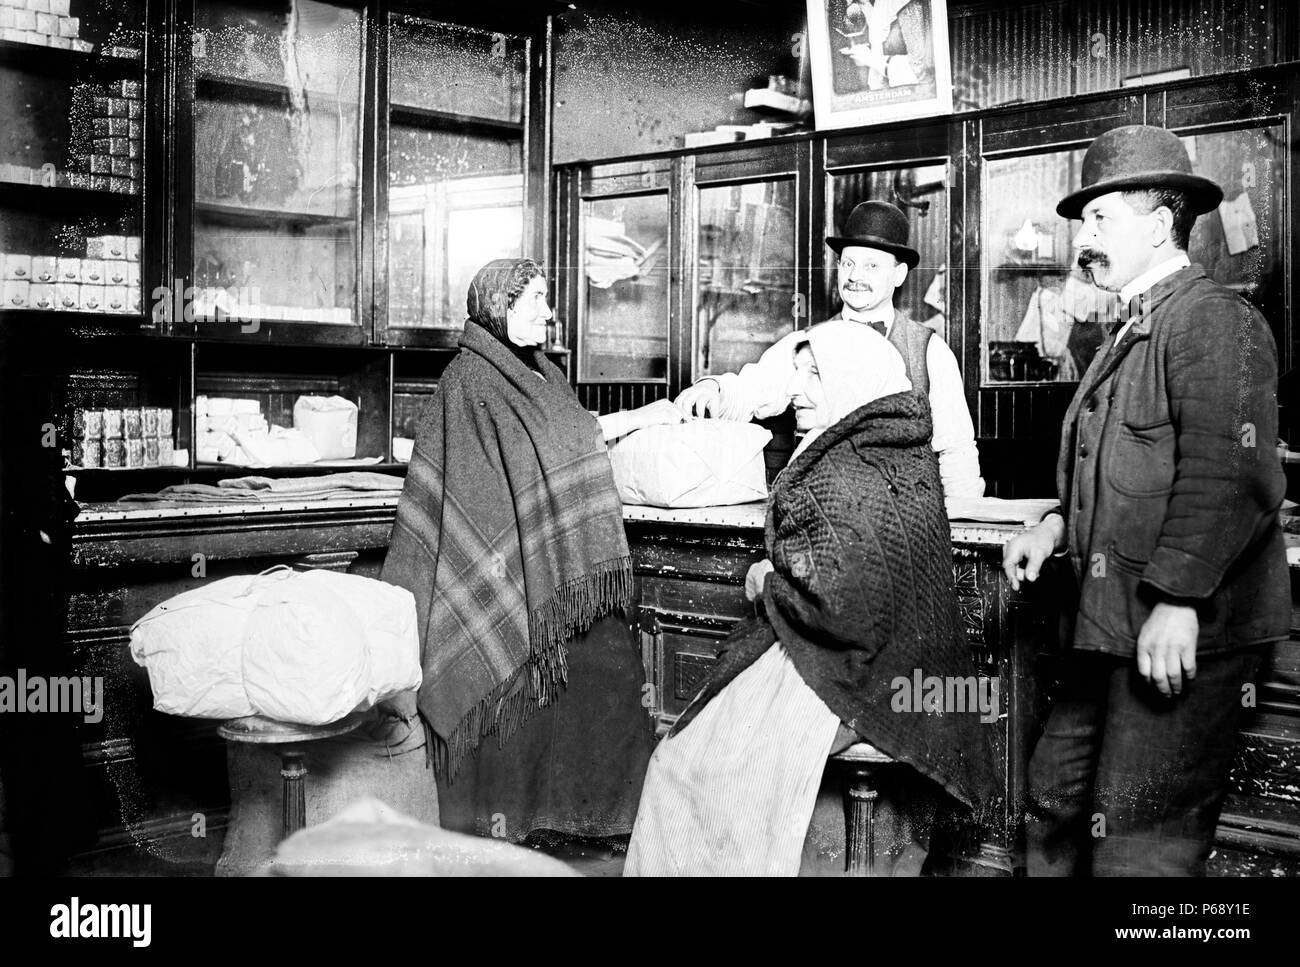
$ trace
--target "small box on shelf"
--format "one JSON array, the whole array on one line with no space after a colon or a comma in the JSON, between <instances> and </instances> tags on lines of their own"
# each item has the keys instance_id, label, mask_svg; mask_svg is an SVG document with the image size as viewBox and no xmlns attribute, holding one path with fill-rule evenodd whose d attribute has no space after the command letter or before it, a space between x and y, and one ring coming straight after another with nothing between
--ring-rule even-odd
<instances>
[{"instance_id":1,"label":"small box on shelf","mask_svg":"<svg viewBox=\"0 0 1300 967\"><path fill-rule=\"evenodd\" d=\"M101 285L79 285L78 290L79 309L86 311L101 311L105 306L105 287Z\"/></svg>"},{"instance_id":2,"label":"small box on shelf","mask_svg":"<svg viewBox=\"0 0 1300 967\"><path fill-rule=\"evenodd\" d=\"M53 283L59 280L60 276L57 258L52 256L33 256L31 260L31 281L37 283Z\"/></svg>"},{"instance_id":3,"label":"small box on shelf","mask_svg":"<svg viewBox=\"0 0 1300 967\"><path fill-rule=\"evenodd\" d=\"M70 283L60 282L55 284L55 299L56 307L65 310L81 310L81 286L77 283Z\"/></svg>"},{"instance_id":4,"label":"small box on shelf","mask_svg":"<svg viewBox=\"0 0 1300 967\"><path fill-rule=\"evenodd\" d=\"M10 280L31 281L32 259L29 254L15 253L7 253L4 258L4 270L3 279Z\"/></svg>"},{"instance_id":5,"label":"small box on shelf","mask_svg":"<svg viewBox=\"0 0 1300 967\"><path fill-rule=\"evenodd\" d=\"M3 283L3 306L7 309L18 309L27 308L29 305L31 282L25 279L6 279Z\"/></svg>"},{"instance_id":6,"label":"small box on shelf","mask_svg":"<svg viewBox=\"0 0 1300 967\"><path fill-rule=\"evenodd\" d=\"M104 308L112 312L127 312L130 308L127 286L105 286L104 291Z\"/></svg>"},{"instance_id":7,"label":"small box on shelf","mask_svg":"<svg viewBox=\"0 0 1300 967\"><path fill-rule=\"evenodd\" d=\"M54 283L39 283L33 282L30 287L29 301L31 309L52 310L56 307L55 300L55 288Z\"/></svg>"}]
</instances>

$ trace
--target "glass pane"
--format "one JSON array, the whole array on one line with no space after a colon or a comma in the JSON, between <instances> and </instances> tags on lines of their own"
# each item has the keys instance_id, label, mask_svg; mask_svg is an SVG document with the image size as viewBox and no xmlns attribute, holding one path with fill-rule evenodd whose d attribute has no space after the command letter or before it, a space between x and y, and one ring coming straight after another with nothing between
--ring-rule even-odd
<instances>
[{"instance_id":1,"label":"glass pane","mask_svg":"<svg viewBox=\"0 0 1300 967\"><path fill-rule=\"evenodd\" d=\"M589 381L666 380L669 318L669 266L668 262L669 200L666 192L640 196L608 198L583 202L582 236L584 243L585 312L580 322L580 379Z\"/></svg>"},{"instance_id":2,"label":"glass pane","mask_svg":"<svg viewBox=\"0 0 1300 967\"><path fill-rule=\"evenodd\" d=\"M360 13L311 0L290 0L270 5L200 3L196 10L195 195L195 284L201 293L195 315L204 319L233 309L241 318L356 325L359 159L362 36Z\"/></svg>"},{"instance_id":3,"label":"glass pane","mask_svg":"<svg viewBox=\"0 0 1300 967\"><path fill-rule=\"evenodd\" d=\"M1082 223L1059 218L1055 204L1078 185L1083 149L987 161L984 200L984 269L986 281L982 331L986 353L986 379L990 382L1076 382L1086 370L1117 314L1116 296L1094 286L1074 263L1071 245Z\"/></svg>"},{"instance_id":4,"label":"glass pane","mask_svg":"<svg viewBox=\"0 0 1300 967\"><path fill-rule=\"evenodd\" d=\"M465 318L465 300L468 286L478 268L492 259L523 255L523 165L521 141L393 124L390 129L389 180L389 326L461 329Z\"/></svg>"},{"instance_id":5,"label":"glass pane","mask_svg":"<svg viewBox=\"0 0 1300 967\"><path fill-rule=\"evenodd\" d=\"M523 125L527 47L525 38L396 16L389 23L390 134L389 139L389 326L458 329L464 324L466 291L474 273L490 259L523 256Z\"/></svg>"},{"instance_id":6,"label":"glass pane","mask_svg":"<svg viewBox=\"0 0 1300 967\"><path fill-rule=\"evenodd\" d=\"M525 38L396 16L389 28L389 74L390 100L393 104L428 110L512 122L522 122L526 71L526 42Z\"/></svg>"},{"instance_id":7,"label":"glass pane","mask_svg":"<svg viewBox=\"0 0 1300 967\"><path fill-rule=\"evenodd\" d=\"M695 377L736 371L746 363L756 361L765 349L795 328L795 215L794 180L785 180L700 188L698 195L698 250Z\"/></svg>"},{"instance_id":8,"label":"glass pane","mask_svg":"<svg viewBox=\"0 0 1300 967\"><path fill-rule=\"evenodd\" d=\"M144 314L141 268L144 107L142 54L143 12L139 4L118 0L68 4L8 3L0 4L4 50L0 50L0 104L5 105L0 137L0 310Z\"/></svg>"},{"instance_id":9,"label":"glass pane","mask_svg":"<svg viewBox=\"0 0 1300 967\"><path fill-rule=\"evenodd\" d=\"M1286 164L1284 129L1279 125L1184 137L1195 171L1222 186L1225 200L1219 210L1196 219L1189 243L1189 258L1200 264L1211 278L1235 290L1258 306L1269 320L1280 347L1285 303L1285 288L1283 262L1286 202L1285 194Z\"/></svg>"},{"instance_id":10,"label":"glass pane","mask_svg":"<svg viewBox=\"0 0 1300 967\"><path fill-rule=\"evenodd\" d=\"M864 201L883 201L896 205L908 216L910 245L920 254L920 261L894 295L895 307L912 320L925 325L945 339L946 277L949 235L949 189L947 165L935 165L897 169L883 169L831 175L830 197L832 208L832 223L837 234L842 231L853 208ZM835 289L835 271L829 271L830 303L837 312L841 304ZM833 254L828 249L827 258L833 260Z\"/></svg>"}]
</instances>

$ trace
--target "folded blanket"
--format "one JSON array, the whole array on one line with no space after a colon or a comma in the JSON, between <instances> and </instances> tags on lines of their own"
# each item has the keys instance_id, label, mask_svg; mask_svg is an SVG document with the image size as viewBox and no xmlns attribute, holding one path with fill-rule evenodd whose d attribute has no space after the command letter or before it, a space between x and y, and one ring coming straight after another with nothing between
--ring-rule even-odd
<instances>
[{"instance_id":1,"label":"folded blanket","mask_svg":"<svg viewBox=\"0 0 1300 967\"><path fill-rule=\"evenodd\" d=\"M355 471L297 478L274 478L251 476L220 480L217 485L194 483L172 485L152 493L132 494L121 497L119 501L168 501L198 503L271 503L294 499L344 499L367 495L400 494L405 480L399 476L370 472Z\"/></svg>"}]
</instances>

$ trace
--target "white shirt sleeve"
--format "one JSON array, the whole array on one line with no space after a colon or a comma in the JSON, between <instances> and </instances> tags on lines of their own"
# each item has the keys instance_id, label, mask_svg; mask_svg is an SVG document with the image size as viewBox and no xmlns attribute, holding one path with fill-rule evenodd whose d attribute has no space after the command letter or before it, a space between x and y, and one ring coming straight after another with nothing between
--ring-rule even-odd
<instances>
[{"instance_id":1,"label":"white shirt sleeve","mask_svg":"<svg viewBox=\"0 0 1300 967\"><path fill-rule=\"evenodd\" d=\"M790 406L790 397L787 391L794 372L794 345L807 334L795 332L783 337L765 351L756 363L745 364L738 373L728 373L710 377L718 382L721 393L721 418L746 422L752 419L766 419L783 413Z\"/></svg>"},{"instance_id":2,"label":"white shirt sleeve","mask_svg":"<svg viewBox=\"0 0 1300 967\"><path fill-rule=\"evenodd\" d=\"M959 368L953 352L941 338L933 337L928 341L927 358L930 386L929 395L933 424L932 446L938 455L941 479L946 497L983 497L985 483L980 476L978 454L975 442L973 425L967 405Z\"/></svg>"}]
</instances>

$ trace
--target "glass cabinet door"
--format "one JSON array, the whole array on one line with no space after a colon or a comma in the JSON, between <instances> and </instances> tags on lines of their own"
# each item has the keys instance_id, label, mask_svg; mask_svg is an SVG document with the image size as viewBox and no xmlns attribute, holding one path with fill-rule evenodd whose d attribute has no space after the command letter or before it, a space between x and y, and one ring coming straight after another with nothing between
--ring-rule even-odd
<instances>
[{"instance_id":1,"label":"glass cabinet door","mask_svg":"<svg viewBox=\"0 0 1300 967\"><path fill-rule=\"evenodd\" d=\"M984 297L982 334L985 384L1078 381L1087 369L1118 312L1117 297L1093 285L1073 260L1072 243L1082 222L1062 219L1055 211L1058 201L1078 186L1084 148L988 159L985 163L983 197L984 224L983 247Z\"/></svg>"},{"instance_id":2,"label":"glass cabinet door","mask_svg":"<svg viewBox=\"0 0 1300 967\"><path fill-rule=\"evenodd\" d=\"M828 202L830 209L827 234L841 234L853 208L864 201L885 201L898 207L908 216L910 245L921 255L917 267L910 271L894 298L895 307L909 318L930 328L942 338L946 338L947 294L947 266L949 255L950 174L945 160L930 164L908 167L857 169L844 169L828 173ZM833 254L828 254L828 284L831 290L829 305L837 312L841 305L836 288L836 273Z\"/></svg>"},{"instance_id":3,"label":"glass cabinet door","mask_svg":"<svg viewBox=\"0 0 1300 967\"><path fill-rule=\"evenodd\" d=\"M141 268L145 110L143 59L145 5L121 0L103 0L97 3L17 3L6 0L0 42L0 101L6 108L0 130L0 311L9 314L56 312L66 317L137 316L139 325L146 325Z\"/></svg>"},{"instance_id":4,"label":"glass cabinet door","mask_svg":"<svg viewBox=\"0 0 1300 967\"><path fill-rule=\"evenodd\" d=\"M281 0L275 3L198 0L192 54L195 77L194 132L193 286L198 290L195 319L230 319L359 327L362 321L358 295L360 150L363 30L360 11L313 0Z\"/></svg>"},{"instance_id":5,"label":"glass cabinet door","mask_svg":"<svg viewBox=\"0 0 1300 967\"><path fill-rule=\"evenodd\" d=\"M698 186L696 197L695 342L694 378L738 371L744 364L756 361L765 349L793 330L796 316L796 203L793 177L746 183Z\"/></svg>"},{"instance_id":6,"label":"glass cabinet door","mask_svg":"<svg viewBox=\"0 0 1300 967\"><path fill-rule=\"evenodd\" d=\"M467 291L475 272L490 259L522 257L524 221L524 139L528 39L395 15L389 23L388 252L388 327L460 330L465 320Z\"/></svg>"},{"instance_id":7,"label":"glass cabinet door","mask_svg":"<svg viewBox=\"0 0 1300 967\"><path fill-rule=\"evenodd\" d=\"M1286 250L1288 200L1286 196L1287 171L1286 126L1281 122L1214 132L1182 134L1196 173L1211 179L1225 191L1219 210L1197 218L1189 240L1188 255L1193 263L1201 265L1210 278L1240 293L1262 311L1274 331L1284 372L1287 355L1285 316L1286 290L1283 254Z\"/></svg>"},{"instance_id":8,"label":"glass cabinet door","mask_svg":"<svg viewBox=\"0 0 1300 967\"><path fill-rule=\"evenodd\" d=\"M668 248L670 220L669 194L664 192L585 199L582 203L579 241L583 276L580 293L578 340L579 364L578 380L584 382L667 381L670 265Z\"/></svg>"}]
</instances>

